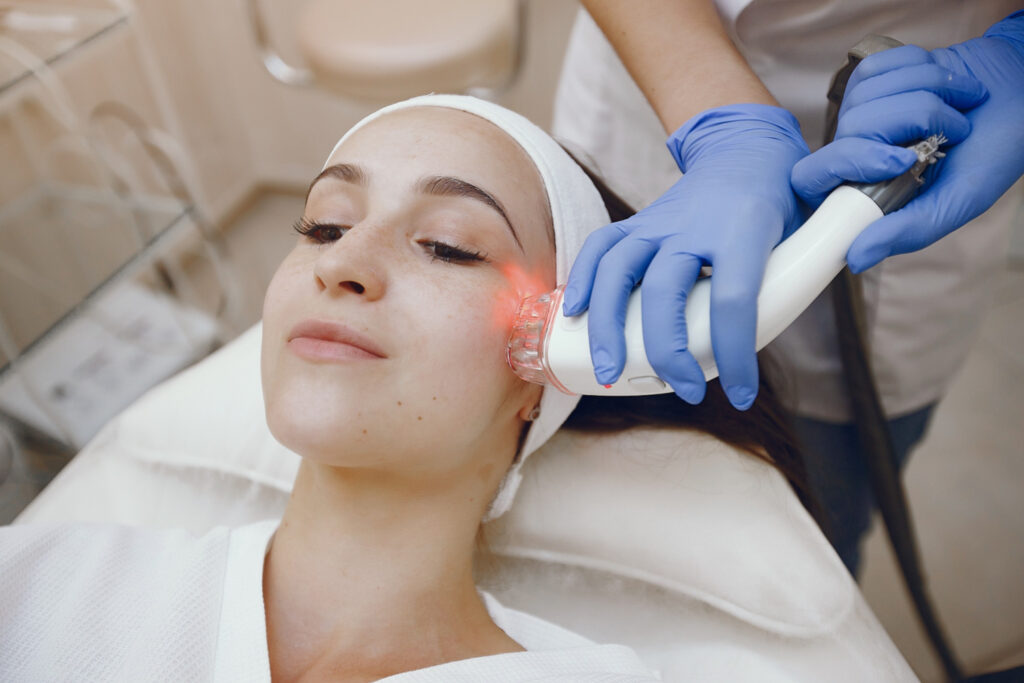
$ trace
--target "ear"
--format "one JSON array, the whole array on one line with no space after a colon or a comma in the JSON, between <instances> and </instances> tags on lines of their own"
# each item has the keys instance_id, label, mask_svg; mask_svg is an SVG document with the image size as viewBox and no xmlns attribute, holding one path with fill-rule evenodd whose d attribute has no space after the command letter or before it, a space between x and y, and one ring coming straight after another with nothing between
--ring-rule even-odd
<instances>
[{"instance_id":1,"label":"ear","mask_svg":"<svg viewBox=\"0 0 1024 683\"><path fill-rule=\"evenodd\" d=\"M531 420L531 415L539 405L544 387L540 385L525 382L527 390L523 394L523 402L518 412L518 416L522 421L526 422Z\"/></svg>"}]
</instances>

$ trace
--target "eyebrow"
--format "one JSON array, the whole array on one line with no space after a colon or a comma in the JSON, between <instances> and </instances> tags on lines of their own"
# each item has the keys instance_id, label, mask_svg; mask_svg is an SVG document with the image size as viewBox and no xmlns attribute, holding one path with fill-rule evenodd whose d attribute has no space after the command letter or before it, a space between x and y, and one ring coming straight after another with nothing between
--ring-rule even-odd
<instances>
[{"instance_id":1,"label":"eyebrow","mask_svg":"<svg viewBox=\"0 0 1024 683\"><path fill-rule=\"evenodd\" d=\"M343 163L329 166L322 170L314 179L310 184L306 194L306 199L308 200L309 195L315 185L323 178L330 177L360 186L365 187L368 182L367 174L358 166Z\"/></svg>"},{"instance_id":2,"label":"eyebrow","mask_svg":"<svg viewBox=\"0 0 1024 683\"><path fill-rule=\"evenodd\" d=\"M443 197L463 197L476 200L488 206L501 216L520 250L525 251L518 235L501 203L491 194L470 182L450 176L432 176L421 179L415 187L418 191L429 195ZM307 197L317 182L326 177L332 177L353 184L364 187L368 184L368 175L358 166L343 163L327 167L313 180L307 193Z\"/></svg>"},{"instance_id":3,"label":"eyebrow","mask_svg":"<svg viewBox=\"0 0 1024 683\"><path fill-rule=\"evenodd\" d=\"M495 197L478 186L458 178L447 176L435 176L422 179L417 185L417 189L423 193L435 196L465 197L477 200L490 207L500 215L508 227L516 243L522 252L523 246L502 205Z\"/></svg>"}]
</instances>

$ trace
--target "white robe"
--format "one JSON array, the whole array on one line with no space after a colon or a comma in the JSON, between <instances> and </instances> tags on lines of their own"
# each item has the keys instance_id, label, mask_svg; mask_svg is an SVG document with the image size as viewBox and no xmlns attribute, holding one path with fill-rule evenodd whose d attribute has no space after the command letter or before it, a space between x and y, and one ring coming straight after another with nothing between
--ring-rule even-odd
<instances>
[{"instance_id":1,"label":"white robe","mask_svg":"<svg viewBox=\"0 0 1024 683\"><path fill-rule=\"evenodd\" d=\"M262 591L263 560L278 521L270 520L235 529L219 527L198 538L182 530L158 531L111 525L22 525L0 528L0 681L270 681L270 672ZM618 683L658 681L627 646L596 644L559 626L503 606L485 592L483 596L492 620L527 651L458 661L382 678L393 683L564 681Z\"/></svg>"}]
</instances>

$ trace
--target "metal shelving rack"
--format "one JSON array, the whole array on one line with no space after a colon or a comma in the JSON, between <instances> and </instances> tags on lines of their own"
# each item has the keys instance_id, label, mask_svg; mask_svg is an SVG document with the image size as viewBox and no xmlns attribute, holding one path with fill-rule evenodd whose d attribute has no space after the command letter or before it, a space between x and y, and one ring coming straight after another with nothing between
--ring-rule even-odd
<instances>
[{"instance_id":1,"label":"metal shelving rack","mask_svg":"<svg viewBox=\"0 0 1024 683\"><path fill-rule=\"evenodd\" d=\"M228 338L232 286L219 233L212 229L199 206L183 154L171 135L148 123L124 102L102 102L85 116L77 115L57 70L109 37L134 28L128 6L95 2L62 5L35 0L30 3L0 4L0 113L27 96L45 100L45 109L62 123L61 153L74 152L92 172L94 182L79 185L45 178L0 207L0 428L9 432L0 439L0 484L5 468L3 451L18 447L11 434L42 440L72 455L112 416L147 388L200 357ZM182 256L195 252L209 259L221 294L210 312L184 302L191 286L183 271ZM98 132L102 126L116 126L123 140L132 140L162 182L159 191L140 187L129 162L118 156ZM157 104L167 104L159 83L153 82ZM146 54L141 61L151 79L156 76ZM163 105L165 121L173 127L173 118Z\"/></svg>"}]
</instances>

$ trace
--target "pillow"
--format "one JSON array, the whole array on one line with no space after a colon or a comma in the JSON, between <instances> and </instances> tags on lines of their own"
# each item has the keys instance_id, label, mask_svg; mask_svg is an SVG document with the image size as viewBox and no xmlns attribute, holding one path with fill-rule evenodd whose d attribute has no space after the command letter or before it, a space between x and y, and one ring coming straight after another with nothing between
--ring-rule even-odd
<instances>
[{"instance_id":1,"label":"pillow","mask_svg":"<svg viewBox=\"0 0 1024 683\"><path fill-rule=\"evenodd\" d=\"M524 481L510 513L485 527L489 547L498 555L562 563L636 579L692 597L770 632L792 636L813 636L831 631L854 607L856 590L842 563L775 468L705 434L689 430L644 428L608 435L562 430L524 466ZM106 426L18 520L86 519L187 527L196 530L280 515L300 459L273 440L265 421L259 373L260 327L256 326L208 358L150 391Z\"/></svg>"}]
</instances>

